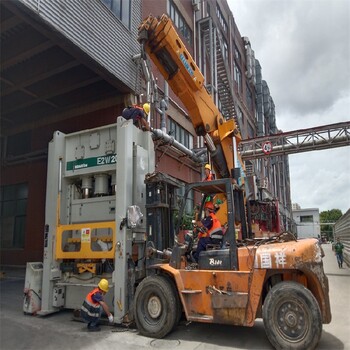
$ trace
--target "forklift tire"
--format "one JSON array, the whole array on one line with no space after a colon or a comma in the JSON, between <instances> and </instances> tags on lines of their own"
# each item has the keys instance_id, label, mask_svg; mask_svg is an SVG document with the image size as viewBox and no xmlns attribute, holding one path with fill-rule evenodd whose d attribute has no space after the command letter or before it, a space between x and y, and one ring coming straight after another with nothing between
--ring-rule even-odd
<instances>
[{"instance_id":1,"label":"forklift tire","mask_svg":"<svg viewBox=\"0 0 350 350\"><path fill-rule=\"evenodd\" d=\"M306 349L311 350L316 348L322 333L322 319L320 309L317 301L311 292L301 284L290 281L281 282L274 286L269 292L264 302L262 314L266 334L271 344L277 349L291 349L295 350L300 349Z\"/></svg>"},{"instance_id":2,"label":"forklift tire","mask_svg":"<svg viewBox=\"0 0 350 350\"><path fill-rule=\"evenodd\" d=\"M173 328L173 329L176 328L180 321L182 316L182 305L178 295L177 288L177 287L174 280L168 275L163 275L169 282L172 287L175 298L175 302L176 314L175 322Z\"/></svg>"},{"instance_id":3,"label":"forklift tire","mask_svg":"<svg viewBox=\"0 0 350 350\"><path fill-rule=\"evenodd\" d=\"M135 295L135 320L137 328L142 335L154 338L162 338L172 331L179 319L179 299L171 280L165 276L153 275L145 278L137 287Z\"/></svg>"}]
</instances>

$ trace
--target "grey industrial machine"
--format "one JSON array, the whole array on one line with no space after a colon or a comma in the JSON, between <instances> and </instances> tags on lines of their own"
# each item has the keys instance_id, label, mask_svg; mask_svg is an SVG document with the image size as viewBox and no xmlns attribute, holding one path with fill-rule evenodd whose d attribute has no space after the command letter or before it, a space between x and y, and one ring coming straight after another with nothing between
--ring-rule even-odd
<instances>
[{"instance_id":1,"label":"grey industrial machine","mask_svg":"<svg viewBox=\"0 0 350 350\"><path fill-rule=\"evenodd\" d=\"M55 132L49 147L44 240L44 256L39 275L31 273L33 265L27 266L28 286L33 282L38 286L38 278L42 279L41 298L41 306L38 297L35 301L38 315L44 315L58 311L63 308L79 309L86 294L99 283L100 278L108 278L110 286L106 301L113 305L115 322L120 324L124 321L131 306L133 295L131 287L138 276L144 275L144 264L138 263L144 259L147 238L146 215L146 194L145 176L154 172L154 147L151 133L142 131L134 126L132 122L119 117L116 124L109 125L66 135L59 131ZM32 298L37 297L33 294L27 294L23 308L25 313L33 313Z\"/></svg>"}]
</instances>

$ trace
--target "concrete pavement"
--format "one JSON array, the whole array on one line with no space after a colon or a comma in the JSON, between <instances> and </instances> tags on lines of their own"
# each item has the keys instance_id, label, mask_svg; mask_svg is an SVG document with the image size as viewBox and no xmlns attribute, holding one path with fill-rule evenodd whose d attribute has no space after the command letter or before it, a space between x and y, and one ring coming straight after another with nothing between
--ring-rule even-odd
<instances>
[{"instance_id":1,"label":"concrete pavement","mask_svg":"<svg viewBox=\"0 0 350 350\"><path fill-rule=\"evenodd\" d=\"M327 325L323 325L323 332L318 349L332 349L336 350L341 349L350 349L350 304L349 300L350 292L350 268L344 264L342 269L339 270L335 255L331 248L331 244L322 245L325 252L324 263L324 268L329 280L330 296L332 316L332 322Z\"/></svg>"},{"instance_id":2,"label":"concrete pavement","mask_svg":"<svg viewBox=\"0 0 350 350\"><path fill-rule=\"evenodd\" d=\"M72 311L65 311L42 318L24 315L22 306L24 281L25 272L24 268L3 268L0 270L6 274L0 279L1 296L0 301L1 312L0 319L0 349L5 350L16 349L31 350L37 350L82 349L86 350L123 349L171 349L198 350L249 349L263 350L272 348L266 337L262 321L258 320L253 328L192 323L188 325L183 321L167 338L159 340L147 338L139 335L137 330L106 326L102 326L102 331L95 333L87 333L83 323L72 321ZM330 325L323 325L323 333L318 348L324 350L333 350L350 349L350 306L349 302L350 288L350 271L348 267L342 269L338 268L334 254L331 249L331 244L323 245L325 253L324 262L325 270L329 278L331 303L333 319Z\"/></svg>"}]
</instances>

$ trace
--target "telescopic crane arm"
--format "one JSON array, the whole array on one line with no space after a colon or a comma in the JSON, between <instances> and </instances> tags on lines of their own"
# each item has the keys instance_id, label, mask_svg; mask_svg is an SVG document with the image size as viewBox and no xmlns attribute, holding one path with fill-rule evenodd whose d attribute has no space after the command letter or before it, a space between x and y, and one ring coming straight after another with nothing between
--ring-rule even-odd
<instances>
[{"instance_id":1,"label":"telescopic crane arm","mask_svg":"<svg viewBox=\"0 0 350 350\"><path fill-rule=\"evenodd\" d=\"M159 19L150 15L140 24L138 39L142 46L142 55L145 60L145 52L150 57L173 91L180 99L187 109L193 125L198 136L203 136L210 155L218 178L225 178L233 176L233 169L239 167L244 168L241 158L237 151L237 146L241 140L241 136L234 119L225 120L213 101L204 84L204 77L177 33L170 19L165 14Z\"/></svg>"}]
</instances>

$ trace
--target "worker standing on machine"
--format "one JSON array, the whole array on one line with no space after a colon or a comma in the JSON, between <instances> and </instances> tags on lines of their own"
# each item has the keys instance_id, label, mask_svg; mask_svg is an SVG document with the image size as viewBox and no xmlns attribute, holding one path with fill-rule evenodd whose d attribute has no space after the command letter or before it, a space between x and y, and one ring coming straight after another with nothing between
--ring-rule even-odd
<instances>
[{"instance_id":1,"label":"worker standing on machine","mask_svg":"<svg viewBox=\"0 0 350 350\"><path fill-rule=\"evenodd\" d=\"M195 261L198 262L200 252L206 250L207 244L222 244L223 232L221 224L215 214L215 208L212 202L205 202L205 217L201 221L197 221L196 224L199 229L198 239L199 238L197 247L196 252L192 255Z\"/></svg>"},{"instance_id":2,"label":"worker standing on machine","mask_svg":"<svg viewBox=\"0 0 350 350\"><path fill-rule=\"evenodd\" d=\"M210 181L214 180L214 176L211 171L211 167L210 164L206 164L204 168L205 174L205 179L204 177L203 181Z\"/></svg>"},{"instance_id":3,"label":"worker standing on machine","mask_svg":"<svg viewBox=\"0 0 350 350\"><path fill-rule=\"evenodd\" d=\"M122 117L128 120L132 119L133 120L133 124L142 130L150 131L150 127L146 119L150 111L150 106L148 103L144 103L142 108L141 106L135 105L126 107L122 112Z\"/></svg>"},{"instance_id":4,"label":"worker standing on machine","mask_svg":"<svg viewBox=\"0 0 350 350\"><path fill-rule=\"evenodd\" d=\"M103 296L107 293L109 289L109 285L107 279L101 279L98 285L98 287L89 292L85 299L81 308L81 315L84 321L89 324L87 326L88 331L100 331L101 329L98 325L101 316L102 308L107 315L109 322L112 324L114 320L113 316L110 312L108 306L104 301Z\"/></svg>"},{"instance_id":5,"label":"worker standing on machine","mask_svg":"<svg viewBox=\"0 0 350 350\"><path fill-rule=\"evenodd\" d=\"M214 176L215 175L211 172L211 168L210 164L205 164L204 168L205 174L205 178L203 178L203 182L207 181L211 181L215 179ZM206 202L213 201L213 196L209 195L211 196L207 196L206 201Z\"/></svg>"}]
</instances>

